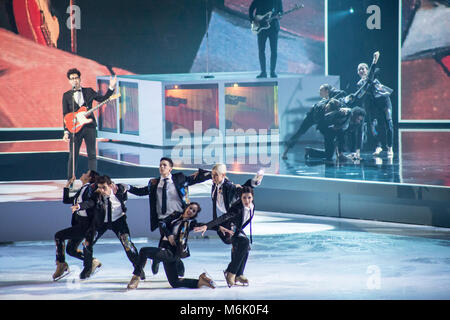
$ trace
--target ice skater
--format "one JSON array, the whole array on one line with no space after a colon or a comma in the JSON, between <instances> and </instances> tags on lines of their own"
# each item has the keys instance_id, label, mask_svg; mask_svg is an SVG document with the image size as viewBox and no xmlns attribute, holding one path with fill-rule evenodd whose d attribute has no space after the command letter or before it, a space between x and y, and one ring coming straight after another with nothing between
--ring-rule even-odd
<instances>
[{"instance_id":1,"label":"ice skater","mask_svg":"<svg viewBox=\"0 0 450 320\"><path fill-rule=\"evenodd\" d=\"M251 222L254 216L254 211L255 207L253 202L254 198L253 188L246 186L242 188L240 200L231 206L227 213L213 220L202 226L194 228L194 232L202 232L202 235L208 230L214 229L219 226L224 226L224 229L230 236L232 246L231 257L231 261L224 273L224 275L229 288L239 282L244 285L248 285L249 283L248 278L244 276L244 272L250 249L250 245L252 242L252 233ZM244 230L250 224L250 241L247 237Z\"/></svg>"},{"instance_id":2,"label":"ice skater","mask_svg":"<svg viewBox=\"0 0 450 320\"><path fill-rule=\"evenodd\" d=\"M85 279L91 276L92 272L95 268L93 257L93 246L107 230L112 230L120 241L127 256L131 263L136 266L139 258L137 250L131 239L130 231L126 219L127 208L125 204L127 200L127 191L125 186L121 184L114 184L107 175L101 176L96 179L97 190L87 204L83 203L79 206L85 206L90 208L94 208L95 214L90 229L86 238L86 244L84 248L84 268L80 275L80 279ZM144 273L141 277L145 278Z\"/></svg>"},{"instance_id":3,"label":"ice skater","mask_svg":"<svg viewBox=\"0 0 450 320\"><path fill-rule=\"evenodd\" d=\"M199 288L205 286L215 288L214 282L208 277L206 273L202 273L198 279L191 279L179 277L177 268L177 264L179 260L190 256L188 242L189 232L199 225L195 219L201 210L200 204L192 202L181 212L175 212L159 222L159 227L163 236L161 241L159 247L145 247L140 249L139 256L139 262L135 267L132 277L127 287L129 289L135 289L137 288L147 259L157 260L159 262L163 262L165 272L170 285L174 288L186 287L187 288Z\"/></svg>"},{"instance_id":4,"label":"ice skater","mask_svg":"<svg viewBox=\"0 0 450 320\"><path fill-rule=\"evenodd\" d=\"M225 164L218 163L211 169L211 175L213 183L211 193L213 213L213 220L227 212L234 203L240 199L242 187L247 186L255 187L261 184L264 174L264 170L259 170L255 177L246 181L243 185L235 184L226 178L227 169ZM225 231L223 226L218 226L216 231L221 239L225 244L232 244L229 235L226 229Z\"/></svg>"},{"instance_id":5,"label":"ice skater","mask_svg":"<svg viewBox=\"0 0 450 320\"><path fill-rule=\"evenodd\" d=\"M92 221L93 215L91 210L82 209L79 204L80 203L88 201L93 191L93 184L99 175L95 170L88 170L87 172L83 173L80 179L82 186L75 194L73 197L69 196L69 187L73 184L75 177L69 179L63 191L63 203L72 205L72 212L71 227L59 231L55 234L56 254L56 270L52 277L54 281L56 281L67 275L70 271L69 267L65 260L65 240L68 240L67 245L67 254L80 260L84 261L84 254L78 247L87 234ZM95 266L100 266L102 264L97 259L93 258Z\"/></svg>"},{"instance_id":6,"label":"ice skater","mask_svg":"<svg viewBox=\"0 0 450 320\"><path fill-rule=\"evenodd\" d=\"M159 168L160 177L150 179L147 186L138 188L130 185L127 187L129 192L138 196L149 196L150 218L150 223L151 231L157 230L159 222L175 212L182 212L189 202L188 195L188 186L206 181L211 178L211 172L206 170L200 169L192 175L187 176L182 172L172 173L173 167L173 162L171 158L165 157L161 157ZM157 275L159 268L159 263L157 259L153 259L152 266L152 273ZM181 260L177 264L180 277L184 275L184 266ZM161 238L165 235L161 234Z\"/></svg>"}]
</instances>

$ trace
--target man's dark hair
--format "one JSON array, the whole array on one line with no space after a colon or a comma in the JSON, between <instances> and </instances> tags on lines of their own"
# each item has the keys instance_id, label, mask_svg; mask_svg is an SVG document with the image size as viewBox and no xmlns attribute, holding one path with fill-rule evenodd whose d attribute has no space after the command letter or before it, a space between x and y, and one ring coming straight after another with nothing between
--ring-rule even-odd
<instances>
[{"instance_id":1,"label":"man's dark hair","mask_svg":"<svg viewBox=\"0 0 450 320\"><path fill-rule=\"evenodd\" d=\"M95 181L96 184L102 184L107 183L105 184L111 185L112 183L112 181L110 177L106 175L102 175L104 176L98 176Z\"/></svg>"},{"instance_id":2,"label":"man's dark hair","mask_svg":"<svg viewBox=\"0 0 450 320\"><path fill-rule=\"evenodd\" d=\"M366 116L366 112L363 108L359 107L353 107L351 113L352 111L352 116L355 118L359 116L365 117Z\"/></svg>"},{"instance_id":3,"label":"man's dark hair","mask_svg":"<svg viewBox=\"0 0 450 320\"><path fill-rule=\"evenodd\" d=\"M67 78L70 79L70 75L73 74L77 74L79 78L80 76L81 78L81 73L78 69L74 68L70 69L67 72Z\"/></svg>"},{"instance_id":4,"label":"man's dark hair","mask_svg":"<svg viewBox=\"0 0 450 320\"><path fill-rule=\"evenodd\" d=\"M253 196L254 196L254 192L252 187L248 186L244 186L241 191L241 195L245 193L251 193L252 195Z\"/></svg>"},{"instance_id":5,"label":"man's dark hair","mask_svg":"<svg viewBox=\"0 0 450 320\"><path fill-rule=\"evenodd\" d=\"M96 181L97 177L101 176L99 174L99 173L93 170L88 170L90 171L89 176L90 179L89 180L90 183L94 183Z\"/></svg>"},{"instance_id":6,"label":"man's dark hair","mask_svg":"<svg viewBox=\"0 0 450 320\"><path fill-rule=\"evenodd\" d=\"M160 162L164 160L169 162L170 166L173 167L173 162L171 158L166 157L162 157L160 160Z\"/></svg>"}]
</instances>

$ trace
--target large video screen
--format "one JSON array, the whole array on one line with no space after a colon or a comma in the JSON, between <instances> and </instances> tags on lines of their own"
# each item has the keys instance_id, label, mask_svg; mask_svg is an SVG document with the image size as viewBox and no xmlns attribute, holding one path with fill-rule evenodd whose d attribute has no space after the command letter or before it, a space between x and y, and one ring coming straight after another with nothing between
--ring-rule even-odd
<instances>
[{"instance_id":1,"label":"large video screen","mask_svg":"<svg viewBox=\"0 0 450 320\"><path fill-rule=\"evenodd\" d=\"M151 0L147 1L97 0L56 1L44 0L6 0L0 2L0 115L0 128L62 128L62 94L71 88L66 76L67 69L77 67L81 72L82 86L98 89L96 77L113 74L152 74L259 71L257 36L251 32L248 14L251 0L228 0L224 1L202 0ZM304 0L304 6L286 14L281 20L281 28L278 45L277 73L290 72L302 74L324 74L325 57L324 22L325 0ZM285 12L295 8L297 1L283 0L283 8ZM137 126L124 123L124 130L136 132ZM270 49L267 43L267 57L269 69Z\"/></svg>"},{"instance_id":2,"label":"large video screen","mask_svg":"<svg viewBox=\"0 0 450 320\"><path fill-rule=\"evenodd\" d=\"M410 0L402 0L402 32L401 39L402 43L401 54L402 73L401 82L402 91L400 121L431 121L450 121L450 97L449 93L450 59L450 1Z\"/></svg>"}]
</instances>

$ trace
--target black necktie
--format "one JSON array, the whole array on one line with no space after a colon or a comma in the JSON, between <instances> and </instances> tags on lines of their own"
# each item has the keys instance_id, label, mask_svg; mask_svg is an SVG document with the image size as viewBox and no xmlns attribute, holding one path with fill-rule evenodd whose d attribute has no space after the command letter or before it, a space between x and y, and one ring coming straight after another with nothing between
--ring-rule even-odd
<instances>
[{"instance_id":1,"label":"black necktie","mask_svg":"<svg viewBox=\"0 0 450 320\"><path fill-rule=\"evenodd\" d=\"M107 212L108 226L111 226L112 224L112 207L111 203L110 198L107 198Z\"/></svg>"},{"instance_id":2,"label":"black necktie","mask_svg":"<svg viewBox=\"0 0 450 320\"><path fill-rule=\"evenodd\" d=\"M167 182L168 178L163 178L164 182L162 190L162 201L161 214L164 215L166 214L167 208Z\"/></svg>"},{"instance_id":3,"label":"black necktie","mask_svg":"<svg viewBox=\"0 0 450 320\"><path fill-rule=\"evenodd\" d=\"M216 184L215 190L213 192L213 220L217 218L217 203L218 191L218 187Z\"/></svg>"},{"instance_id":4,"label":"black necktie","mask_svg":"<svg viewBox=\"0 0 450 320\"><path fill-rule=\"evenodd\" d=\"M251 209L249 210L250 216L250 243L252 243L252 216L253 218L252 214L252 210Z\"/></svg>"}]
</instances>

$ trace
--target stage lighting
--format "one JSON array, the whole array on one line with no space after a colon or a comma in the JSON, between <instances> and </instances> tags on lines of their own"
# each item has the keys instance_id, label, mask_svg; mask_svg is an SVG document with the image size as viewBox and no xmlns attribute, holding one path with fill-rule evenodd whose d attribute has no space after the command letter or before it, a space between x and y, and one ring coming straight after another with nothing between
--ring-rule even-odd
<instances>
[{"instance_id":1,"label":"stage lighting","mask_svg":"<svg viewBox=\"0 0 450 320\"><path fill-rule=\"evenodd\" d=\"M349 13L352 14L354 13L354 10L352 6L349 10Z\"/></svg>"}]
</instances>

